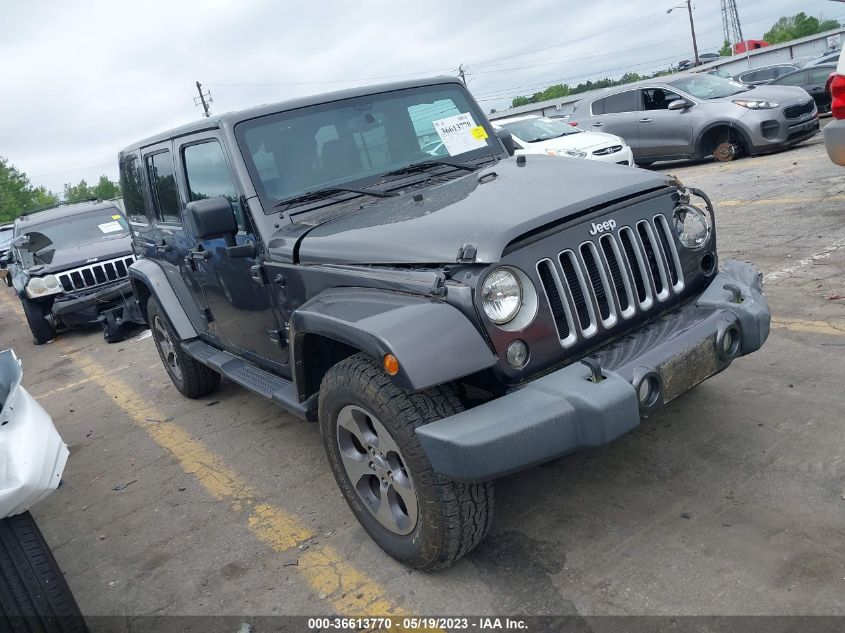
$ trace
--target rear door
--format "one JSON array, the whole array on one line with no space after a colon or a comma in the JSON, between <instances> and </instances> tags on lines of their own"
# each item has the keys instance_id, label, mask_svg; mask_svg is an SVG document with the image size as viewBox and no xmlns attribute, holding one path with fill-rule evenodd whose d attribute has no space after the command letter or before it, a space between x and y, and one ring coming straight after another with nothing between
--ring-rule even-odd
<instances>
[{"instance_id":1,"label":"rear door","mask_svg":"<svg viewBox=\"0 0 845 633\"><path fill-rule=\"evenodd\" d=\"M661 157L690 155L693 149L691 108L680 110L669 110L668 105L674 100L685 99L673 91L660 87L650 87L639 90L640 107L637 119L639 142L639 156L652 158Z\"/></svg>"},{"instance_id":2,"label":"rear door","mask_svg":"<svg viewBox=\"0 0 845 633\"><path fill-rule=\"evenodd\" d=\"M637 124L638 106L638 91L634 89L621 92L595 101L590 105L591 111L590 130L608 133L622 137L634 152L635 156L638 156L639 140Z\"/></svg>"},{"instance_id":3,"label":"rear door","mask_svg":"<svg viewBox=\"0 0 845 633\"><path fill-rule=\"evenodd\" d=\"M230 346L257 357L283 365L287 363L288 353L285 334L280 334L278 322L271 303L270 286L264 283L260 266L263 255L263 247L248 216L244 214L227 155L217 134L206 133L180 140L178 150L183 209L190 201L224 196L228 200L237 219L239 230L235 237L236 245L255 245L254 256L233 256L228 253L224 238L197 240L191 235L191 249L185 260L196 283L201 289L219 336Z\"/></svg>"}]
</instances>

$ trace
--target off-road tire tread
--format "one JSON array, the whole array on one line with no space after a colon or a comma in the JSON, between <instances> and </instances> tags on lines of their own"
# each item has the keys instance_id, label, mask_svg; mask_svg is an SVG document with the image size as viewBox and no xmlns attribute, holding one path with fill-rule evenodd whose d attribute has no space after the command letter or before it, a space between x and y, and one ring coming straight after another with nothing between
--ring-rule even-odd
<instances>
[{"instance_id":1,"label":"off-road tire tread","mask_svg":"<svg viewBox=\"0 0 845 633\"><path fill-rule=\"evenodd\" d=\"M462 483L453 481L435 472L414 432L417 427L463 411L463 406L452 384L439 385L419 391L406 391L394 385L384 371L366 353L358 353L336 364L325 376L320 389L318 410L324 410L323 403L327 395L342 384L361 393L371 392L388 407L399 412L392 421L393 427L405 427L413 439L410 446L401 446L406 458L414 456L418 462L427 465L422 471L414 473L417 487L424 485L432 487L440 501L445 533L438 539L442 546L425 563L416 567L421 570L432 571L448 567L476 547L486 536L492 523L494 506L494 482L474 483Z\"/></svg>"},{"instance_id":2,"label":"off-road tire tread","mask_svg":"<svg viewBox=\"0 0 845 633\"><path fill-rule=\"evenodd\" d=\"M201 363L186 353L181 347L181 340L176 333L165 313L161 308L155 296L151 296L148 301L147 311L149 326L154 330L154 319L156 315L161 316L173 343L177 361L182 371L182 385L178 384L174 378L167 369L166 364L158 345L154 343L163 364L174 385L181 394L189 398L195 399L213 393L219 386L221 377L219 373Z\"/></svg>"},{"instance_id":3,"label":"off-road tire tread","mask_svg":"<svg viewBox=\"0 0 845 633\"><path fill-rule=\"evenodd\" d=\"M40 531L29 513L25 513L0 520L0 630L33 633L88 633L88 629L63 575Z\"/></svg>"}]
</instances>

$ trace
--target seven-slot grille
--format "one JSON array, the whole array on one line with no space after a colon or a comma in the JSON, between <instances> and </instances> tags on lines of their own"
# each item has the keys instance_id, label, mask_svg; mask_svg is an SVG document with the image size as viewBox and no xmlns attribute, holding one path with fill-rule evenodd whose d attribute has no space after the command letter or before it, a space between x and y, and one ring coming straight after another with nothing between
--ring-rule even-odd
<instances>
[{"instance_id":1,"label":"seven-slot grille","mask_svg":"<svg viewBox=\"0 0 845 633\"><path fill-rule=\"evenodd\" d=\"M597 333L600 326L607 330L639 313L643 313L664 302L684 289L683 271L674 239L673 231L664 215L655 215L651 222L642 219L631 226L623 226L615 233L606 233L581 244L577 250L566 249L553 258L545 258L537 261L537 270L563 346L569 347Z\"/></svg>"},{"instance_id":2,"label":"seven-slot grille","mask_svg":"<svg viewBox=\"0 0 845 633\"><path fill-rule=\"evenodd\" d=\"M128 278L128 267L135 261L132 255L126 256L93 264L62 272L57 275L64 290L69 292L88 289L106 284L118 280Z\"/></svg>"},{"instance_id":3,"label":"seven-slot grille","mask_svg":"<svg viewBox=\"0 0 845 633\"><path fill-rule=\"evenodd\" d=\"M810 113L814 110L815 106L814 100L812 99L804 103L785 107L783 110L784 116L789 119L797 118Z\"/></svg>"}]
</instances>

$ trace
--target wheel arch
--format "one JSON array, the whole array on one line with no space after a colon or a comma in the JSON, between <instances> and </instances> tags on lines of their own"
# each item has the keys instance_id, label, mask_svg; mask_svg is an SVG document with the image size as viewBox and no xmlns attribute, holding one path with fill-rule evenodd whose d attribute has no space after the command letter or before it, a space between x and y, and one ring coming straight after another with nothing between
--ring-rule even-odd
<instances>
[{"instance_id":1,"label":"wheel arch","mask_svg":"<svg viewBox=\"0 0 845 633\"><path fill-rule=\"evenodd\" d=\"M750 154L753 146L751 142L750 136L743 126L733 121L725 120L720 120L709 124L700 131L696 139L695 148L695 154L699 157L705 157L711 155L718 144L719 134L727 131L729 135L732 133L738 136L741 143L746 154Z\"/></svg>"},{"instance_id":2,"label":"wheel arch","mask_svg":"<svg viewBox=\"0 0 845 633\"><path fill-rule=\"evenodd\" d=\"M164 271L158 264L148 259L138 259L129 267L128 272L136 302L144 319L148 322L147 304L150 297L155 296L167 316L180 339L187 340L198 336L198 332L184 305L180 300Z\"/></svg>"},{"instance_id":3,"label":"wheel arch","mask_svg":"<svg viewBox=\"0 0 845 633\"><path fill-rule=\"evenodd\" d=\"M399 372L390 379L401 388L414 391L449 382L492 366L497 360L481 334L458 309L446 303L422 296L364 288L335 288L324 292L307 302L292 314L290 324L292 371L299 399L303 401L318 392L321 379L332 365L358 352L366 352L381 367L385 354L393 354L399 360Z\"/></svg>"}]
</instances>

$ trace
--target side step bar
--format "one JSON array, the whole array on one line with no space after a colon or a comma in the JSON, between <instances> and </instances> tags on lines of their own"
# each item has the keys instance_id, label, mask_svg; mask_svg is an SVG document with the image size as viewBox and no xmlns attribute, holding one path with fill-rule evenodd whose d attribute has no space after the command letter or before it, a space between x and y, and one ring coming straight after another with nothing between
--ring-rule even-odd
<instances>
[{"instance_id":1,"label":"side step bar","mask_svg":"<svg viewBox=\"0 0 845 633\"><path fill-rule=\"evenodd\" d=\"M234 382L266 398L298 417L312 421L316 420L316 395L303 402L299 402L292 382L246 362L231 353L220 350L198 339L181 342L182 349L193 358Z\"/></svg>"}]
</instances>

